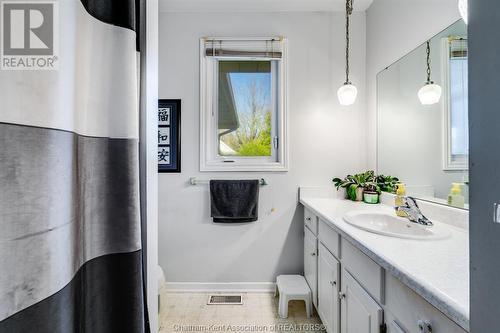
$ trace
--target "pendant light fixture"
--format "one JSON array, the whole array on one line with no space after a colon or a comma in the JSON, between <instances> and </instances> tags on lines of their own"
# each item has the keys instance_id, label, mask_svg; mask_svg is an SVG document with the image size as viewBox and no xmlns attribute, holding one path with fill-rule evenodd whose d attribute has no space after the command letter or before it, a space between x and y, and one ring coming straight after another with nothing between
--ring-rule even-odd
<instances>
[{"instance_id":1,"label":"pendant light fixture","mask_svg":"<svg viewBox=\"0 0 500 333\"><path fill-rule=\"evenodd\" d=\"M350 16L353 11L353 0L346 0L346 80L344 84L338 89L337 93L340 104L346 106L351 105L355 102L357 95L357 89L349 80L349 57L350 37L349 32Z\"/></svg>"},{"instance_id":2,"label":"pendant light fixture","mask_svg":"<svg viewBox=\"0 0 500 333\"><path fill-rule=\"evenodd\" d=\"M442 88L438 85L431 81L431 77L430 54L430 41L427 41L427 46L426 50L427 54L427 81L423 87L419 90L418 95L420 101L422 105L432 105L438 103L441 97L442 92Z\"/></svg>"},{"instance_id":3,"label":"pendant light fixture","mask_svg":"<svg viewBox=\"0 0 500 333\"><path fill-rule=\"evenodd\" d=\"M468 25L468 0L459 0L458 2L458 6L460 14L466 25L467 23Z\"/></svg>"}]
</instances>

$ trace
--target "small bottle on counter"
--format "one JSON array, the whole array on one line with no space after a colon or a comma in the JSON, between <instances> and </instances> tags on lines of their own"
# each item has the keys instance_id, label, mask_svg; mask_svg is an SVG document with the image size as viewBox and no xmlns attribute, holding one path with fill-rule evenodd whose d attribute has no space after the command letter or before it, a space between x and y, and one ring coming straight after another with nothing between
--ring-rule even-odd
<instances>
[{"instance_id":1,"label":"small bottle on counter","mask_svg":"<svg viewBox=\"0 0 500 333\"><path fill-rule=\"evenodd\" d=\"M464 208L465 204L465 199L461 191L460 183L452 183L452 187L448 196L448 200L447 201L448 205L460 208Z\"/></svg>"},{"instance_id":2,"label":"small bottle on counter","mask_svg":"<svg viewBox=\"0 0 500 333\"><path fill-rule=\"evenodd\" d=\"M405 184L403 183L397 183L396 186L396 194L395 201L396 215L402 217L407 217L407 216L406 212L405 212L396 208L405 205L405 201L404 198L406 195L406 191Z\"/></svg>"}]
</instances>

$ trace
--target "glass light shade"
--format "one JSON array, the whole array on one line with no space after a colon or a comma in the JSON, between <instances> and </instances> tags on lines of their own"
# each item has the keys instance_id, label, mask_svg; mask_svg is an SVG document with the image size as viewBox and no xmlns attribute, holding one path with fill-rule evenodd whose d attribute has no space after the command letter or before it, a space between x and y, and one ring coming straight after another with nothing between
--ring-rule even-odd
<instances>
[{"instance_id":1,"label":"glass light shade","mask_svg":"<svg viewBox=\"0 0 500 333\"><path fill-rule=\"evenodd\" d=\"M345 84L339 88L337 92L338 98L341 105L346 106L352 105L355 101L357 96L357 89L354 85L350 84Z\"/></svg>"},{"instance_id":2,"label":"glass light shade","mask_svg":"<svg viewBox=\"0 0 500 333\"><path fill-rule=\"evenodd\" d=\"M467 23L468 25L468 0L459 0L458 2L458 6L460 14L466 25Z\"/></svg>"},{"instance_id":3,"label":"glass light shade","mask_svg":"<svg viewBox=\"0 0 500 333\"><path fill-rule=\"evenodd\" d=\"M419 90L418 95L419 99L423 106L424 105L432 105L438 103L440 100L442 92L442 88L438 85L433 83L427 83Z\"/></svg>"}]
</instances>

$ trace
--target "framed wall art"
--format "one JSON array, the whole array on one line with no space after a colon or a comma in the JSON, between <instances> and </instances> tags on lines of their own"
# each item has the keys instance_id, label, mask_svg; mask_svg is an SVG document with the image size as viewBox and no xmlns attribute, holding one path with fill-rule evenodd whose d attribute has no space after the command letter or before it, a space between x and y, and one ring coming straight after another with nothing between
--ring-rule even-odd
<instances>
[{"instance_id":1,"label":"framed wall art","mask_svg":"<svg viewBox=\"0 0 500 333\"><path fill-rule=\"evenodd\" d=\"M158 103L158 171L162 173L175 172L181 172L181 99L160 99Z\"/></svg>"}]
</instances>

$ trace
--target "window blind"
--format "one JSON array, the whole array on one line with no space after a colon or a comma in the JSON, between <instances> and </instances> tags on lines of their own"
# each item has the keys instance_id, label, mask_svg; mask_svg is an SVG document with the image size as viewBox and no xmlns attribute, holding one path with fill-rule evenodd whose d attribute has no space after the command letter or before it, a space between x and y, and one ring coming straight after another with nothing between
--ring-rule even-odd
<instances>
[{"instance_id":1,"label":"window blind","mask_svg":"<svg viewBox=\"0 0 500 333\"><path fill-rule=\"evenodd\" d=\"M468 55L467 38L455 37L454 38L450 38L449 42L450 44L450 58L467 58Z\"/></svg>"},{"instance_id":2,"label":"window blind","mask_svg":"<svg viewBox=\"0 0 500 333\"><path fill-rule=\"evenodd\" d=\"M278 59L282 58L283 44L283 37L272 37L274 38L250 39L245 39L239 40L235 39L205 38L204 42L205 50L205 55L208 57L245 57L274 59Z\"/></svg>"}]
</instances>

